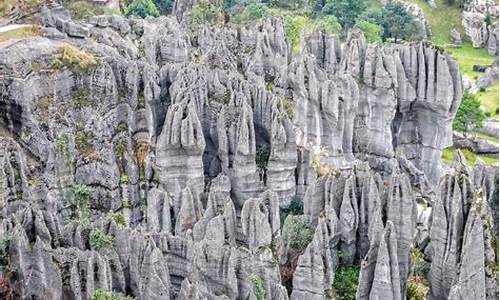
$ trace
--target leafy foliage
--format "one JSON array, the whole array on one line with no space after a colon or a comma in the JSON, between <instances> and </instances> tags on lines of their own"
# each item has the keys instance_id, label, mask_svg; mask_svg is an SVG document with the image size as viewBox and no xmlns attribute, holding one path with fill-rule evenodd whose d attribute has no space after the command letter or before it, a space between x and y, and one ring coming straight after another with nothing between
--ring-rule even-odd
<instances>
[{"instance_id":1,"label":"leafy foliage","mask_svg":"<svg viewBox=\"0 0 500 300\"><path fill-rule=\"evenodd\" d=\"M102 289L97 289L92 292L90 296L90 300L131 300L135 299L131 297L127 297L118 295L114 295L112 292L106 291Z\"/></svg>"},{"instance_id":2,"label":"leafy foliage","mask_svg":"<svg viewBox=\"0 0 500 300\"><path fill-rule=\"evenodd\" d=\"M305 216L299 216L289 215L285 220L283 227L284 237L290 247L294 249L301 250L305 249L310 242L311 242L313 238L314 232Z\"/></svg>"},{"instance_id":3,"label":"leafy foliage","mask_svg":"<svg viewBox=\"0 0 500 300\"><path fill-rule=\"evenodd\" d=\"M333 15L337 17L338 21L344 29L352 28L356 22L356 20L363 12L366 8L366 4L365 0L328 0L322 10L323 15Z\"/></svg>"},{"instance_id":4,"label":"leafy foliage","mask_svg":"<svg viewBox=\"0 0 500 300\"><path fill-rule=\"evenodd\" d=\"M286 219L289 215L302 215L303 213L303 205L304 205L301 199L297 197L294 197L290 203L288 207L281 209L280 214L281 223L283 224Z\"/></svg>"},{"instance_id":5,"label":"leafy foliage","mask_svg":"<svg viewBox=\"0 0 500 300\"><path fill-rule=\"evenodd\" d=\"M358 281L360 269L356 266L351 266L347 267L339 267L335 272L333 287L333 291L337 299L342 300L353 300L356 298L356 294L358 285Z\"/></svg>"},{"instance_id":6,"label":"leafy foliage","mask_svg":"<svg viewBox=\"0 0 500 300\"><path fill-rule=\"evenodd\" d=\"M404 4L398 1L391 1L384 6L382 13L380 17L379 23L382 27L384 31L383 36L384 39L393 38L396 43L398 39L408 39L414 34L416 30L414 17L408 12Z\"/></svg>"},{"instance_id":7,"label":"leafy foliage","mask_svg":"<svg viewBox=\"0 0 500 300\"><path fill-rule=\"evenodd\" d=\"M173 1L171 0L156 0L155 2L158 9L160 13L165 14L169 13L171 10L173 5Z\"/></svg>"},{"instance_id":8,"label":"leafy foliage","mask_svg":"<svg viewBox=\"0 0 500 300\"><path fill-rule=\"evenodd\" d=\"M481 107L481 103L476 96L466 91L463 96L462 101L456 114L455 118L453 122L453 129L461 132L464 136L468 136L470 132L475 129L482 128L484 124L486 117Z\"/></svg>"},{"instance_id":9,"label":"leafy foliage","mask_svg":"<svg viewBox=\"0 0 500 300\"><path fill-rule=\"evenodd\" d=\"M102 231L99 229L92 229L89 235L89 243L91 248L95 250L98 250L111 247L113 246L113 237L106 234Z\"/></svg>"},{"instance_id":10,"label":"leafy foliage","mask_svg":"<svg viewBox=\"0 0 500 300\"><path fill-rule=\"evenodd\" d=\"M256 1L252 1L246 6L245 7L242 12L233 17L233 21L236 23L243 23L259 19L270 15L270 11L268 7L265 3L263 3Z\"/></svg>"},{"instance_id":11,"label":"leafy foliage","mask_svg":"<svg viewBox=\"0 0 500 300\"><path fill-rule=\"evenodd\" d=\"M125 226L127 225L127 222L124 215L121 213L117 212L112 214L111 213L111 217L117 224Z\"/></svg>"},{"instance_id":12,"label":"leafy foliage","mask_svg":"<svg viewBox=\"0 0 500 300\"><path fill-rule=\"evenodd\" d=\"M428 289L428 285L424 277L418 276L411 276L408 281L407 285L407 289L406 291L408 300L425 300Z\"/></svg>"},{"instance_id":13,"label":"leafy foliage","mask_svg":"<svg viewBox=\"0 0 500 300\"><path fill-rule=\"evenodd\" d=\"M265 298L265 291L262 280L259 275L253 274L250 276L250 281L252 282L253 286L254 294L257 300L264 300Z\"/></svg>"},{"instance_id":14,"label":"leafy foliage","mask_svg":"<svg viewBox=\"0 0 500 300\"><path fill-rule=\"evenodd\" d=\"M12 240L12 235L8 232L0 236L0 267L7 266L8 266L10 261L9 258L9 245L11 238Z\"/></svg>"},{"instance_id":15,"label":"leafy foliage","mask_svg":"<svg viewBox=\"0 0 500 300\"><path fill-rule=\"evenodd\" d=\"M361 30L364 34L368 42L373 43L378 43L382 42L382 38L381 37L383 30L383 29L380 25L364 20L358 20L355 27Z\"/></svg>"},{"instance_id":16,"label":"leafy foliage","mask_svg":"<svg viewBox=\"0 0 500 300\"><path fill-rule=\"evenodd\" d=\"M73 197L73 201L72 205L76 208L76 216L82 223L87 224L90 222L90 201L93 190L92 188L83 184L74 184L71 189Z\"/></svg>"},{"instance_id":17,"label":"leafy foliage","mask_svg":"<svg viewBox=\"0 0 500 300\"><path fill-rule=\"evenodd\" d=\"M430 267L430 266L429 262L425 261L424 256L424 255L420 250L416 248L412 248L410 252L411 256L411 263L412 261L410 273L412 275L425 277L429 271Z\"/></svg>"},{"instance_id":18,"label":"leafy foliage","mask_svg":"<svg viewBox=\"0 0 500 300\"><path fill-rule=\"evenodd\" d=\"M135 0L127 7L125 15L130 16L132 15L144 18L148 16L158 17L159 16L159 12L155 4L152 0Z\"/></svg>"},{"instance_id":19,"label":"leafy foliage","mask_svg":"<svg viewBox=\"0 0 500 300\"><path fill-rule=\"evenodd\" d=\"M339 33L342 29L342 27L335 16L333 15L326 15L321 18L318 23L318 27L324 30L329 33Z\"/></svg>"},{"instance_id":20,"label":"leafy foliage","mask_svg":"<svg viewBox=\"0 0 500 300\"><path fill-rule=\"evenodd\" d=\"M292 51L296 52L300 52L300 44L302 36L305 32L310 32L314 27L314 22L309 18L305 16L299 16L293 16L285 18L285 24L286 34L289 40L291 41Z\"/></svg>"}]
</instances>

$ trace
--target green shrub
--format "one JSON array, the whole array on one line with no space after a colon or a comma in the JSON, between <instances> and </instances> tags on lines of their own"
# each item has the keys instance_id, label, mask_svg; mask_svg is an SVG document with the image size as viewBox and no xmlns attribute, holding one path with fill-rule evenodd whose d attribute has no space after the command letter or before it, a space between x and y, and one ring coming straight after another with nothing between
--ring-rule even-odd
<instances>
[{"instance_id":1,"label":"green shrub","mask_svg":"<svg viewBox=\"0 0 500 300\"><path fill-rule=\"evenodd\" d=\"M258 2L251 2L245 9L248 13L249 17L253 19L257 19L268 16L269 14L269 10L266 4Z\"/></svg>"},{"instance_id":2,"label":"green shrub","mask_svg":"<svg viewBox=\"0 0 500 300\"><path fill-rule=\"evenodd\" d=\"M350 266L348 267L340 267L335 271L333 287L333 292L337 300L353 300L356 298L356 294L358 285L358 281L360 269L356 266Z\"/></svg>"},{"instance_id":3,"label":"green shrub","mask_svg":"<svg viewBox=\"0 0 500 300\"><path fill-rule=\"evenodd\" d=\"M358 20L356 23L356 28L360 29L364 34L368 42L373 43L378 43L382 42L382 37L381 37L383 30L383 28L377 24L371 23L365 20Z\"/></svg>"},{"instance_id":4,"label":"green shrub","mask_svg":"<svg viewBox=\"0 0 500 300\"><path fill-rule=\"evenodd\" d=\"M129 178L128 175L124 174L123 173L120 177L120 182L121 184L125 184L129 182Z\"/></svg>"},{"instance_id":5,"label":"green shrub","mask_svg":"<svg viewBox=\"0 0 500 300\"><path fill-rule=\"evenodd\" d=\"M113 245L113 237L105 234L104 232L99 229L92 229L89 235L89 242L91 249L96 250L98 250L112 247Z\"/></svg>"},{"instance_id":6,"label":"green shrub","mask_svg":"<svg viewBox=\"0 0 500 300\"><path fill-rule=\"evenodd\" d=\"M300 44L303 33L311 32L314 28L314 22L309 18L305 16L298 16L294 16L285 18L285 24L286 34L291 43L292 51L295 52L300 52Z\"/></svg>"},{"instance_id":7,"label":"green shrub","mask_svg":"<svg viewBox=\"0 0 500 300\"><path fill-rule=\"evenodd\" d=\"M327 32L332 34L341 32L342 28L342 27L335 16L333 15L326 15L319 20L318 25L319 28L324 30Z\"/></svg>"},{"instance_id":8,"label":"green shrub","mask_svg":"<svg viewBox=\"0 0 500 300\"><path fill-rule=\"evenodd\" d=\"M69 45L65 45L58 49L52 64L52 67L56 69L68 68L68 69L77 74L88 71L96 67L97 65L97 61L93 55L81 49Z\"/></svg>"},{"instance_id":9,"label":"green shrub","mask_svg":"<svg viewBox=\"0 0 500 300\"><path fill-rule=\"evenodd\" d=\"M418 277L411 276L408 281L407 286L406 294L407 298L407 300L425 300L428 289L429 289L425 280L420 277L416 276Z\"/></svg>"},{"instance_id":10,"label":"green shrub","mask_svg":"<svg viewBox=\"0 0 500 300\"><path fill-rule=\"evenodd\" d=\"M111 218L119 225L127 226L127 222L123 214L118 212L111 214Z\"/></svg>"},{"instance_id":11,"label":"green shrub","mask_svg":"<svg viewBox=\"0 0 500 300\"><path fill-rule=\"evenodd\" d=\"M411 267L410 274L412 275L426 277L427 273L429 272L430 266L429 262L425 261L424 256L424 255L420 250L416 248L412 248L410 252L411 260Z\"/></svg>"},{"instance_id":12,"label":"green shrub","mask_svg":"<svg viewBox=\"0 0 500 300\"><path fill-rule=\"evenodd\" d=\"M93 291L90 296L90 300L132 300L135 298L123 296L113 294L112 292L106 291L102 289L98 289L94 291Z\"/></svg>"},{"instance_id":13,"label":"green shrub","mask_svg":"<svg viewBox=\"0 0 500 300\"><path fill-rule=\"evenodd\" d=\"M280 214L281 225L282 224L283 224L286 219L289 215L302 215L303 213L303 203L299 197L295 196L290 203L288 207L281 209Z\"/></svg>"},{"instance_id":14,"label":"green shrub","mask_svg":"<svg viewBox=\"0 0 500 300\"><path fill-rule=\"evenodd\" d=\"M73 184L71 189L73 197L73 202L72 204L76 210L76 216L82 223L87 224L90 222L90 201L93 190L92 188L83 184Z\"/></svg>"},{"instance_id":15,"label":"green shrub","mask_svg":"<svg viewBox=\"0 0 500 300\"><path fill-rule=\"evenodd\" d=\"M258 275L252 274L250 277L250 281L252 282L254 291L254 294L257 300L264 300L265 298L265 290L264 288L262 279Z\"/></svg>"},{"instance_id":16,"label":"green shrub","mask_svg":"<svg viewBox=\"0 0 500 300\"><path fill-rule=\"evenodd\" d=\"M267 146L259 145L256 149L256 153L255 158L256 164L259 169L263 171L267 170L268 161L269 159L269 150Z\"/></svg>"},{"instance_id":17,"label":"green shrub","mask_svg":"<svg viewBox=\"0 0 500 300\"><path fill-rule=\"evenodd\" d=\"M288 97L283 97L279 103L279 104L278 108L286 113L286 114L290 120L293 120L295 116L295 108L294 103L292 99Z\"/></svg>"},{"instance_id":18,"label":"green shrub","mask_svg":"<svg viewBox=\"0 0 500 300\"><path fill-rule=\"evenodd\" d=\"M170 12L172 8L173 2L172 0L156 0L156 5L161 14L166 14Z\"/></svg>"},{"instance_id":19,"label":"green shrub","mask_svg":"<svg viewBox=\"0 0 500 300\"><path fill-rule=\"evenodd\" d=\"M156 6L152 0L135 0L127 7L125 15L130 16L132 16L130 15L137 16L142 18L146 18L148 16L157 17L159 16L159 12Z\"/></svg>"},{"instance_id":20,"label":"green shrub","mask_svg":"<svg viewBox=\"0 0 500 300\"><path fill-rule=\"evenodd\" d=\"M313 239L314 231L311 227L308 220L306 216L299 216L289 215L285 220L283 227L284 237L290 247L294 249L301 250L305 249L312 240Z\"/></svg>"}]
</instances>

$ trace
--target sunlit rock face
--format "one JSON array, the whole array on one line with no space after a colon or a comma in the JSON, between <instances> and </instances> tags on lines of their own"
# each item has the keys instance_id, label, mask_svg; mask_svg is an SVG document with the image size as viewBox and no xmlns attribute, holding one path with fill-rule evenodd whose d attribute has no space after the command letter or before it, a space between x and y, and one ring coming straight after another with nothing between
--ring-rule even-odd
<instances>
[{"instance_id":1,"label":"sunlit rock face","mask_svg":"<svg viewBox=\"0 0 500 300\"><path fill-rule=\"evenodd\" d=\"M142 299L257 299L263 293L265 299L324 299L331 297L336 268L349 265L361 265L357 299L405 299L411 263L410 249L416 245L431 254L430 295L436 299L490 299L496 280L487 265L497 257L491 246L491 212L485 203L494 201L494 171L481 164L472 171L462 166L446 167L441 162L441 150L452 143L451 123L462 96L462 84L456 61L426 43L385 46L369 45L361 33L353 30L344 42L319 30L303 38L299 52L292 51L280 18L268 18L248 27L200 27L194 34L181 24L187 3L176 3L176 17L129 19L117 16L98 16L86 23L73 22L62 8L42 12L43 35L0 43L0 236L9 236L7 256L15 271L16 297L23 299L85 299L98 289ZM301 219L311 230L303 249L296 250L283 228L284 212L293 203L304 204Z\"/></svg>"}]
</instances>

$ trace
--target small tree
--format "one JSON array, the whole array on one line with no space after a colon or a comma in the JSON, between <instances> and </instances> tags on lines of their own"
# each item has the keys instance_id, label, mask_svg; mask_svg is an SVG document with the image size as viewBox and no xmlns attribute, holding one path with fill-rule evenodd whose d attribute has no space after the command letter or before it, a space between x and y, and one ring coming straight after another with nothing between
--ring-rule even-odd
<instances>
[{"instance_id":1,"label":"small tree","mask_svg":"<svg viewBox=\"0 0 500 300\"><path fill-rule=\"evenodd\" d=\"M135 0L127 7L126 11L126 15L128 16L132 15L144 18L148 16L158 17L159 16L159 12L155 4L152 0Z\"/></svg>"},{"instance_id":2,"label":"small tree","mask_svg":"<svg viewBox=\"0 0 500 300\"><path fill-rule=\"evenodd\" d=\"M406 39L411 36L416 28L414 18L407 10L404 4L400 2L396 1L391 1L384 7L383 12L381 16L380 24L384 30L383 38L393 38L395 43L399 39Z\"/></svg>"},{"instance_id":3,"label":"small tree","mask_svg":"<svg viewBox=\"0 0 500 300\"><path fill-rule=\"evenodd\" d=\"M455 118L453 122L453 129L459 131L466 137L475 129L482 128L484 124L486 117L481 107L480 101L476 97L476 96L466 91L462 97L462 101L456 114Z\"/></svg>"},{"instance_id":4,"label":"small tree","mask_svg":"<svg viewBox=\"0 0 500 300\"><path fill-rule=\"evenodd\" d=\"M318 27L322 29L329 33L337 33L341 31L342 27L335 16L333 15L328 15L323 17L319 20Z\"/></svg>"},{"instance_id":5,"label":"small tree","mask_svg":"<svg viewBox=\"0 0 500 300\"><path fill-rule=\"evenodd\" d=\"M362 14L366 8L365 0L328 0L322 10L322 13L326 15L335 15L338 21L344 29L352 28L356 22L356 18Z\"/></svg>"}]
</instances>

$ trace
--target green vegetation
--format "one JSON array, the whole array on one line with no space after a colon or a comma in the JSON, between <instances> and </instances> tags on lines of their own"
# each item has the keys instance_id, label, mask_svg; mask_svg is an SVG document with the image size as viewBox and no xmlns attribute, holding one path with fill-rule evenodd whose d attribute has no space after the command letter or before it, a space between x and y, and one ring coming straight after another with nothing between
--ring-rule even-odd
<instances>
[{"instance_id":1,"label":"green vegetation","mask_svg":"<svg viewBox=\"0 0 500 300\"><path fill-rule=\"evenodd\" d=\"M222 23L224 20L224 13L216 6L211 3L207 0L201 0L195 4L192 8L190 13L191 21L191 27L195 27L202 24L208 24L212 25Z\"/></svg>"},{"instance_id":2,"label":"green vegetation","mask_svg":"<svg viewBox=\"0 0 500 300\"><path fill-rule=\"evenodd\" d=\"M72 193L73 197L72 203L71 203L76 212L75 217L79 220L84 224L90 224L90 210L91 196L93 192L92 188L86 185L82 184L74 184L71 188Z\"/></svg>"},{"instance_id":3,"label":"green vegetation","mask_svg":"<svg viewBox=\"0 0 500 300\"><path fill-rule=\"evenodd\" d=\"M2 271L1 267L5 267L9 265L10 264L9 251L9 245L11 238L12 240L12 235L8 232L0 236L0 271Z\"/></svg>"},{"instance_id":4,"label":"green vegetation","mask_svg":"<svg viewBox=\"0 0 500 300\"><path fill-rule=\"evenodd\" d=\"M358 281L360 269L356 266L350 266L348 267L340 267L335 271L333 287L333 292L336 298L334 299L345 300L353 300L356 298L356 294L358 285Z\"/></svg>"},{"instance_id":5,"label":"green vegetation","mask_svg":"<svg viewBox=\"0 0 500 300\"><path fill-rule=\"evenodd\" d=\"M263 17L266 17L270 15L270 11L267 5L264 3L254 1L245 6L245 7L242 12L234 16L234 22L239 24L248 22L259 19Z\"/></svg>"},{"instance_id":6,"label":"green vegetation","mask_svg":"<svg viewBox=\"0 0 500 300\"><path fill-rule=\"evenodd\" d=\"M478 49L473 48L471 42L465 41L460 48L445 47L446 51L454 58L456 59L460 67L460 71L465 74L473 78L478 77L481 73L473 71L473 65L489 65L494 62L494 57L489 55L486 49L482 48Z\"/></svg>"},{"instance_id":7,"label":"green vegetation","mask_svg":"<svg viewBox=\"0 0 500 300\"><path fill-rule=\"evenodd\" d=\"M300 52L301 48L300 47L302 37L304 33L309 33L313 31L314 27L314 21L306 16L300 15L296 16L285 17L285 28L287 36L291 42L292 52Z\"/></svg>"},{"instance_id":8,"label":"green vegetation","mask_svg":"<svg viewBox=\"0 0 500 300\"><path fill-rule=\"evenodd\" d=\"M78 127L74 137L75 141L75 146L79 153L85 158L91 160L97 160L98 158L98 154L93 147L89 140L92 138L91 134L87 132L82 128Z\"/></svg>"},{"instance_id":9,"label":"green vegetation","mask_svg":"<svg viewBox=\"0 0 500 300\"><path fill-rule=\"evenodd\" d=\"M76 20L88 19L88 18L96 15L111 14L116 15L120 15L120 10L113 10L103 5L89 3L88 1L71 1L67 0L64 2L67 2L65 6L68 10L72 18Z\"/></svg>"},{"instance_id":10,"label":"green vegetation","mask_svg":"<svg viewBox=\"0 0 500 300\"><path fill-rule=\"evenodd\" d=\"M484 126L484 122L486 118L485 114L481 108L481 104L475 95L465 91L459 108L456 114L455 118L453 122L453 129L459 131L466 137L473 131Z\"/></svg>"},{"instance_id":11,"label":"green vegetation","mask_svg":"<svg viewBox=\"0 0 500 300\"><path fill-rule=\"evenodd\" d=\"M407 11L406 7L403 3L395 1L389 1L384 7L379 18L379 25L381 25L384 31L382 37L384 40L389 38L393 38L395 43L400 39L410 40L417 31L415 21L413 16Z\"/></svg>"},{"instance_id":12,"label":"green vegetation","mask_svg":"<svg viewBox=\"0 0 500 300\"><path fill-rule=\"evenodd\" d=\"M119 225L127 226L127 222L123 214L118 212L111 214L111 218Z\"/></svg>"},{"instance_id":13,"label":"green vegetation","mask_svg":"<svg viewBox=\"0 0 500 300\"><path fill-rule=\"evenodd\" d=\"M252 282L253 286L254 294L257 300L264 300L265 298L265 291L262 280L259 275L253 274L251 275L250 276L250 281Z\"/></svg>"},{"instance_id":14,"label":"green vegetation","mask_svg":"<svg viewBox=\"0 0 500 300\"><path fill-rule=\"evenodd\" d=\"M133 300L134 298L126 296L122 296L113 294L112 292L106 291L102 289L98 289L94 291L93 291L90 296L90 300Z\"/></svg>"},{"instance_id":15,"label":"green vegetation","mask_svg":"<svg viewBox=\"0 0 500 300\"><path fill-rule=\"evenodd\" d=\"M476 137L481 139L490 141L490 142L498 144L499 143L499 139L496 137L480 133L475 132L474 135Z\"/></svg>"},{"instance_id":16,"label":"green vegetation","mask_svg":"<svg viewBox=\"0 0 500 300\"><path fill-rule=\"evenodd\" d=\"M475 161L479 158L487 164L494 164L499 162L499 158L497 157L493 157L482 155L477 155L469 150L467 149L461 149L461 150L469 165L473 165L477 162ZM455 150L457 150L453 147L449 147L449 148L444 149L442 153L442 159L447 162L452 162L455 156Z\"/></svg>"},{"instance_id":17,"label":"green vegetation","mask_svg":"<svg viewBox=\"0 0 500 300\"><path fill-rule=\"evenodd\" d=\"M155 3L158 9L161 14L166 14L170 13L173 5L173 1L171 0L156 0Z\"/></svg>"},{"instance_id":18,"label":"green vegetation","mask_svg":"<svg viewBox=\"0 0 500 300\"><path fill-rule=\"evenodd\" d=\"M411 264L410 275L416 276L420 276L425 277L429 271L430 269L430 263L428 262L424 259L424 255L420 250L416 248L412 248L410 252L411 258Z\"/></svg>"},{"instance_id":19,"label":"green vegetation","mask_svg":"<svg viewBox=\"0 0 500 300\"><path fill-rule=\"evenodd\" d=\"M410 278L408 281L406 295L407 293L407 300L425 300L428 289L428 287L424 284L414 278ZM417 278L420 279L422 278Z\"/></svg>"},{"instance_id":20,"label":"green vegetation","mask_svg":"<svg viewBox=\"0 0 500 300\"><path fill-rule=\"evenodd\" d=\"M352 28L356 22L356 19L363 13L366 8L366 0L327 0L322 10L322 14L327 15L333 15L337 18L339 23L344 29L348 28Z\"/></svg>"},{"instance_id":21,"label":"green vegetation","mask_svg":"<svg viewBox=\"0 0 500 300\"><path fill-rule=\"evenodd\" d=\"M152 0L135 0L129 5L128 5L126 10L125 15L130 16L135 16L143 18L146 18L147 16L158 17L159 13L158 9L155 4Z\"/></svg>"},{"instance_id":22,"label":"green vegetation","mask_svg":"<svg viewBox=\"0 0 500 300\"><path fill-rule=\"evenodd\" d=\"M34 26L24 26L26 27L22 27L2 32L0 32L0 43L11 39L18 39L30 37L34 36L38 36L39 34L38 28Z\"/></svg>"},{"instance_id":23,"label":"green vegetation","mask_svg":"<svg viewBox=\"0 0 500 300\"><path fill-rule=\"evenodd\" d=\"M296 197L295 195L289 205L289 206L280 210L280 216L281 224L284 224L284 222L289 215L302 215L303 213L303 205L304 205L300 198Z\"/></svg>"},{"instance_id":24,"label":"green vegetation","mask_svg":"<svg viewBox=\"0 0 500 300\"><path fill-rule=\"evenodd\" d=\"M284 111L290 120L293 120L295 116L295 108L294 103L292 99L288 97L283 97L279 103L279 104L278 108L282 111Z\"/></svg>"},{"instance_id":25,"label":"green vegetation","mask_svg":"<svg viewBox=\"0 0 500 300\"><path fill-rule=\"evenodd\" d=\"M112 247L114 242L112 236L105 234L102 230L98 229L92 229L89 235L89 242L91 249L96 250L98 250Z\"/></svg>"},{"instance_id":26,"label":"green vegetation","mask_svg":"<svg viewBox=\"0 0 500 300\"><path fill-rule=\"evenodd\" d=\"M257 168L263 171L267 170L267 168L269 157L269 149L268 147L263 145L259 145L256 149L255 161L256 161Z\"/></svg>"},{"instance_id":27,"label":"green vegetation","mask_svg":"<svg viewBox=\"0 0 500 300\"><path fill-rule=\"evenodd\" d=\"M123 184L127 184L129 182L129 178L128 175L124 174L123 173L120 177L120 183Z\"/></svg>"},{"instance_id":28,"label":"green vegetation","mask_svg":"<svg viewBox=\"0 0 500 300\"><path fill-rule=\"evenodd\" d=\"M484 91L480 91L477 95L481 103L482 108L494 118L498 119L499 107L499 82L497 81L495 85L489 87Z\"/></svg>"},{"instance_id":29,"label":"green vegetation","mask_svg":"<svg viewBox=\"0 0 500 300\"><path fill-rule=\"evenodd\" d=\"M342 27L335 16L333 15L326 15L318 20L318 27L323 30L330 34L337 33L341 32L342 28Z\"/></svg>"},{"instance_id":30,"label":"green vegetation","mask_svg":"<svg viewBox=\"0 0 500 300\"><path fill-rule=\"evenodd\" d=\"M383 42L381 37L383 32L383 28L379 25L365 20L358 20L356 23L355 27L361 30L364 34L368 42L373 43L379 43Z\"/></svg>"},{"instance_id":31,"label":"green vegetation","mask_svg":"<svg viewBox=\"0 0 500 300\"><path fill-rule=\"evenodd\" d=\"M53 61L52 67L56 69L68 68L74 73L78 74L84 72L89 71L97 66L97 61L93 55L83 50L70 45L65 45L60 48L57 52Z\"/></svg>"},{"instance_id":32,"label":"green vegetation","mask_svg":"<svg viewBox=\"0 0 500 300\"><path fill-rule=\"evenodd\" d=\"M86 106L90 105L90 94L89 92L82 89L81 89L72 93L73 102L73 106L77 109L80 109Z\"/></svg>"},{"instance_id":33,"label":"green vegetation","mask_svg":"<svg viewBox=\"0 0 500 300\"><path fill-rule=\"evenodd\" d=\"M292 249L301 250L305 249L310 242L311 242L313 238L314 232L305 216L299 216L289 215L285 220L283 227L284 237L288 244Z\"/></svg>"}]
</instances>

